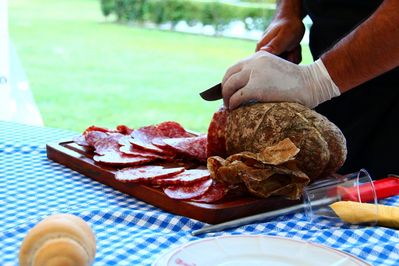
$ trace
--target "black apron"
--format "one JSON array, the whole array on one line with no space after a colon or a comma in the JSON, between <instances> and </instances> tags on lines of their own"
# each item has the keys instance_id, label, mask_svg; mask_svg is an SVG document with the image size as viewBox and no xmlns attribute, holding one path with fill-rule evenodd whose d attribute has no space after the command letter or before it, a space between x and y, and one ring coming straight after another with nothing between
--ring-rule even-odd
<instances>
[{"instance_id":1,"label":"black apron","mask_svg":"<svg viewBox=\"0 0 399 266\"><path fill-rule=\"evenodd\" d=\"M324 115L341 129L347 140L348 155L345 165L338 171L343 174L355 172L362 168L367 169L375 179L381 178L391 173L399 174L399 134L396 130L399 126L399 67L384 74L318 106L315 110ZM310 33L310 49L315 60L322 54L363 21L369 17L383 1L359 0L304 0L304 9L311 18L313 23Z\"/></svg>"}]
</instances>

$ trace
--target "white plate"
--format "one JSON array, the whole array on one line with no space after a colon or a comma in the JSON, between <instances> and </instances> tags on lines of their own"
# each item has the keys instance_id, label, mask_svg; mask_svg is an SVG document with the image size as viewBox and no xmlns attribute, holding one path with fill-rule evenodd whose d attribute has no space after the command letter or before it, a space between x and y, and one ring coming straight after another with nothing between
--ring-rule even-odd
<instances>
[{"instance_id":1,"label":"white plate","mask_svg":"<svg viewBox=\"0 0 399 266\"><path fill-rule=\"evenodd\" d=\"M191 242L175 249L159 257L153 264L153 266L209 266L213 265L224 266L236 266L240 265L251 266L265 266L269 265L276 266L283 266L294 265L309 266L318 265L334 266L371 265L358 258L344 252L340 251L324 246L302 241L279 237L258 235L239 235L235 236L223 236L203 239Z\"/></svg>"}]
</instances>

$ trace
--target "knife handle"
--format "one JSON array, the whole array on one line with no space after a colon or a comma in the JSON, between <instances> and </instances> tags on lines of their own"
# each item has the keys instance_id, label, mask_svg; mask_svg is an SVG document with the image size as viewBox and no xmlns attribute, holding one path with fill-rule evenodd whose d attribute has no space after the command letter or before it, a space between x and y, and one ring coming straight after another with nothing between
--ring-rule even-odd
<instances>
[{"instance_id":1,"label":"knife handle","mask_svg":"<svg viewBox=\"0 0 399 266\"><path fill-rule=\"evenodd\" d=\"M366 183L361 185L358 187L338 187L337 189L339 194L342 198L342 200L349 201L355 201L370 202L374 200L374 195L373 190L371 185ZM397 195L399 195L399 178L391 176L375 181L373 181L374 187L376 193L377 199L382 199ZM360 195L360 200L358 199Z\"/></svg>"}]
</instances>

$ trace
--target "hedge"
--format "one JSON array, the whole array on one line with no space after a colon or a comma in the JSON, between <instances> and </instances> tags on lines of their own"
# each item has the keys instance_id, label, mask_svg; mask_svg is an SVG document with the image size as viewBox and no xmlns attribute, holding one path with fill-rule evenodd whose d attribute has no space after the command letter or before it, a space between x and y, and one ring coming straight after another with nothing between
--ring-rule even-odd
<instances>
[{"instance_id":1,"label":"hedge","mask_svg":"<svg viewBox=\"0 0 399 266\"><path fill-rule=\"evenodd\" d=\"M257 29L264 30L269 23L274 13L274 5L269 4L249 3L233 3L221 1L203 1L195 0L191 1L185 0L101 0L101 9L104 16L108 16L115 13L118 22L134 22L139 23L148 22L152 22L158 25L169 22L174 26L180 21L185 21L190 25L200 22L205 25L213 25L218 33L225 28L229 22L236 20L242 20L248 29ZM252 18L250 21L246 18Z\"/></svg>"}]
</instances>

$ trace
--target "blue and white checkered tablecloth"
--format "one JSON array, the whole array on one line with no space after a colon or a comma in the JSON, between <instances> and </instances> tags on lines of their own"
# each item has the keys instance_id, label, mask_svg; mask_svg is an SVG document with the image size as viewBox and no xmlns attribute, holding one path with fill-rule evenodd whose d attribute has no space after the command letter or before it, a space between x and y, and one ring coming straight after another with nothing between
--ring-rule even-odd
<instances>
[{"instance_id":1,"label":"blue and white checkered tablecloth","mask_svg":"<svg viewBox=\"0 0 399 266\"><path fill-rule=\"evenodd\" d=\"M329 220L320 217L312 222L308 221L302 213L283 216L261 223L253 224L222 232L206 234L198 237L191 236L190 231L205 226L202 222L168 213L117 191L47 159L46 155L45 144L51 142L74 136L80 133L56 129L27 126L8 122L0 122L0 265L17 265L19 248L24 237L35 224L48 215L61 212L74 214L83 218L94 230L97 240L97 252L94 265L150 265L161 254L184 243L206 237L219 235L250 234L279 236L308 241L332 247L352 254L374 265L399 265L399 234L397 230L381 227L355 226ZM399 196L380 201L388 205L399 205Z\"/></svg>"}]
</instances>

